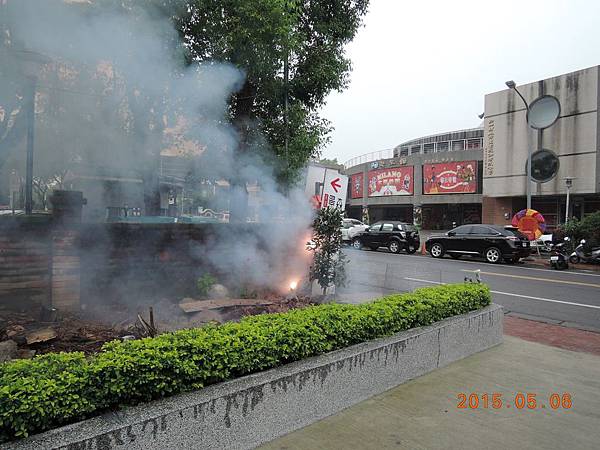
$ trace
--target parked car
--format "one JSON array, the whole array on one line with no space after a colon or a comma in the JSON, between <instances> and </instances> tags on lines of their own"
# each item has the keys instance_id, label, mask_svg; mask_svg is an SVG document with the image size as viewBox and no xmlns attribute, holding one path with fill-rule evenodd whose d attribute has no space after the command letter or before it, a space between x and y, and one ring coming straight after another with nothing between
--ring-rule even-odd
<instances>
[{"instance_id":1,"label":"parked car","mask_svg":"<svg viewBox=\"0 0 600 450\"><path fill-rule=\"evenodd\" d=\"M343 219L342 232L342 240L346 242L350 242L356 235L364 231L369 226L356 219L346 218L348 219Z\"/></svg>"},{"instance_id":2,"label":"parked car","mask_svg":"<svg viewBox=\"0 0 600 450\"><path fill-rule=\"evenodd\" d=\"M432 257L439 258L443 257L446 253L455 259L459 258L464 255L480 256L485 258L487 262L498 263L503 260L509 263L516 263L522 258L530 255L531 250L529 241L526 236L519 232L516 228L482 224L472 224L457 227L443 235L432 236L426 242L426 249Z\"/></svg>"},{"instance_id":3,"label":"parked car","mask_svg":"<svg viewBox=\"0 0 600 450\"><path fill-rule=\"evenodd\" d=\"M420 239L418 231L414 225L396 221L382 221L374 224L359 233L352 239L352 246L358 249L365 247L375 250L381 247L387 247L393 253L398 253L403 250L410 254L415 253L418 249L420 245Z\"/></svg>"}]
</instances>

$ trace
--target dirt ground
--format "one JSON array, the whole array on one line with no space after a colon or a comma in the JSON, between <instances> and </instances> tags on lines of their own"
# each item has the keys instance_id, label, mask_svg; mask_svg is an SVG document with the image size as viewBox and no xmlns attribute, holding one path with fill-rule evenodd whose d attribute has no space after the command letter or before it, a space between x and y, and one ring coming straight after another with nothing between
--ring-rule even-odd
<instances>
[{"instance_id":1,"label":"dirt ground","mask_svg":"<svg viewBox=\"0 0 600 450\"><path fill-rule=\"evenodd\" d=\"M150 323L150 306L138 305L134 307L115 304L106 304L99 306L82 305L82 311L76 314L38 309L23 311L8 310L0 308L0 342L11 340L17 344L18 348L15 358L30 358L36 355L52 352L79 351L89 354L98 352L104 343L127 336L131 339L187 328L199 327L211 322L239 321L244 316L287 311L296 308L302 308L313 304L309 297L301 297L286 298L276 294L266 294L264 299L270 304L245 306L228 306L192 313L186 313L179 307L179 300L164 299L154 303L152 307L154 323Z\"/></svg>"}]
</instances>

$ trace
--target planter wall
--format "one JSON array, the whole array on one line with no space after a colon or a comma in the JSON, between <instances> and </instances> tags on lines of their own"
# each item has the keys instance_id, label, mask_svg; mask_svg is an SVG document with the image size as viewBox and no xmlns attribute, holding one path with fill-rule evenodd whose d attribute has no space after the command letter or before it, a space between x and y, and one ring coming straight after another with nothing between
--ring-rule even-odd
<instances>
[{"instance_id":1,"label":"planter wall","mask_svg":"<svg viewBox=\"0 0 600 450\"><path fill-rule=\"evenodd\" d=\"M18 449L56 448L74 450L144 449L234 449L251 448L305 426L409 380L502 342L502 308L496 304L464 315L453 317L429 326L406 331L393 336L357 345L267 371L211 386L204 389L107 414L25 439L3 445L0 449Z\"/></svg>"}]
</instances>

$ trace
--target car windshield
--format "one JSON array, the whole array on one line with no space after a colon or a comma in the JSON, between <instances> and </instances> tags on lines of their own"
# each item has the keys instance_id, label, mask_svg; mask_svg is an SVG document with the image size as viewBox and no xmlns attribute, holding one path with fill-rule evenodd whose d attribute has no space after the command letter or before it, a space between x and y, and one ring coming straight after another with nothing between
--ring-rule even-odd
<instances>
[{"instance_id":1,"label":"car windshield","mask_svg":"<svg viewBox=\"0 0 600 450\"><path fill-rule=\"evenodd\" d=\"M410 232L417 231L416 227L414 225L410 224L402 224L401 226L402 230Z\"/></svg>"}]
</instances>

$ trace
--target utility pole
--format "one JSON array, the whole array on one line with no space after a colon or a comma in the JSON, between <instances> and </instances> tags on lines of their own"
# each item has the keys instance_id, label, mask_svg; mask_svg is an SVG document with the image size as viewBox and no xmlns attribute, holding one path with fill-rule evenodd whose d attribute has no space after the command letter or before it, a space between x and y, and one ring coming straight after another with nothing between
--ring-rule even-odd
<instances>
[{"instance_id":1,"label":"utility pole","mask_svg":"<svg viewBox=\"0 0 600 450\"><path fill-rule=\"evenodd\" d=\"M289 76L289 53L287 47L286 49L284 59L284 116L285 138L285 154L286 160L288 156L289 136L289 126L288 122L289 120L288 116L289 104L289 94L288 90Z\"/></svg>"},{"instance_id":2,"label":"utility pole","mask_svg":"<svg viewBox=\"0 0 600 450\"><path fill-rule=\"evenodd\" d=\"M528 145L527 171L526 178L526 187L527 209L531 209L531 185L532 179L531 175L532 171L532 164L531 160L532 154L532 150L530 145ZM529 105L523 96L516 87L516 83L512 80L510 80L505 83L508 88L514 90L522 100L526 108L527 113L529 113ZM538 146L542 145L541 144L540 136L538 133ZM528 128L528 133L530 132Z\"/></svg>"},{"instance_id":3,"label":"utility pole","mask_svg":"<svg viewBox=\"0 0 600 450\"><path fill-rule=\"evenodd\" d=\"M566 177L564 178L566 185L567 190L566 199L565 222L565 224L567 224L569 219L569 212L570 190L572 186L573 180L576 178L570 177Z\"/></svg>"},{"instance_id":4,"label":"utility pole","mask_svg":"<svg viewBox=\"0 0 600 450\"><path fill-rule=\"evenodd\" d=\"M33 204L33 200L32 196L33 192L33 168L34 146L35 109L35 103L36 81L35 77L30 77L27 81L27 102L26 106L27 122L26 164L25 204L25 213L28 215L32 214Z\"/></svg>"}]
</instances>

